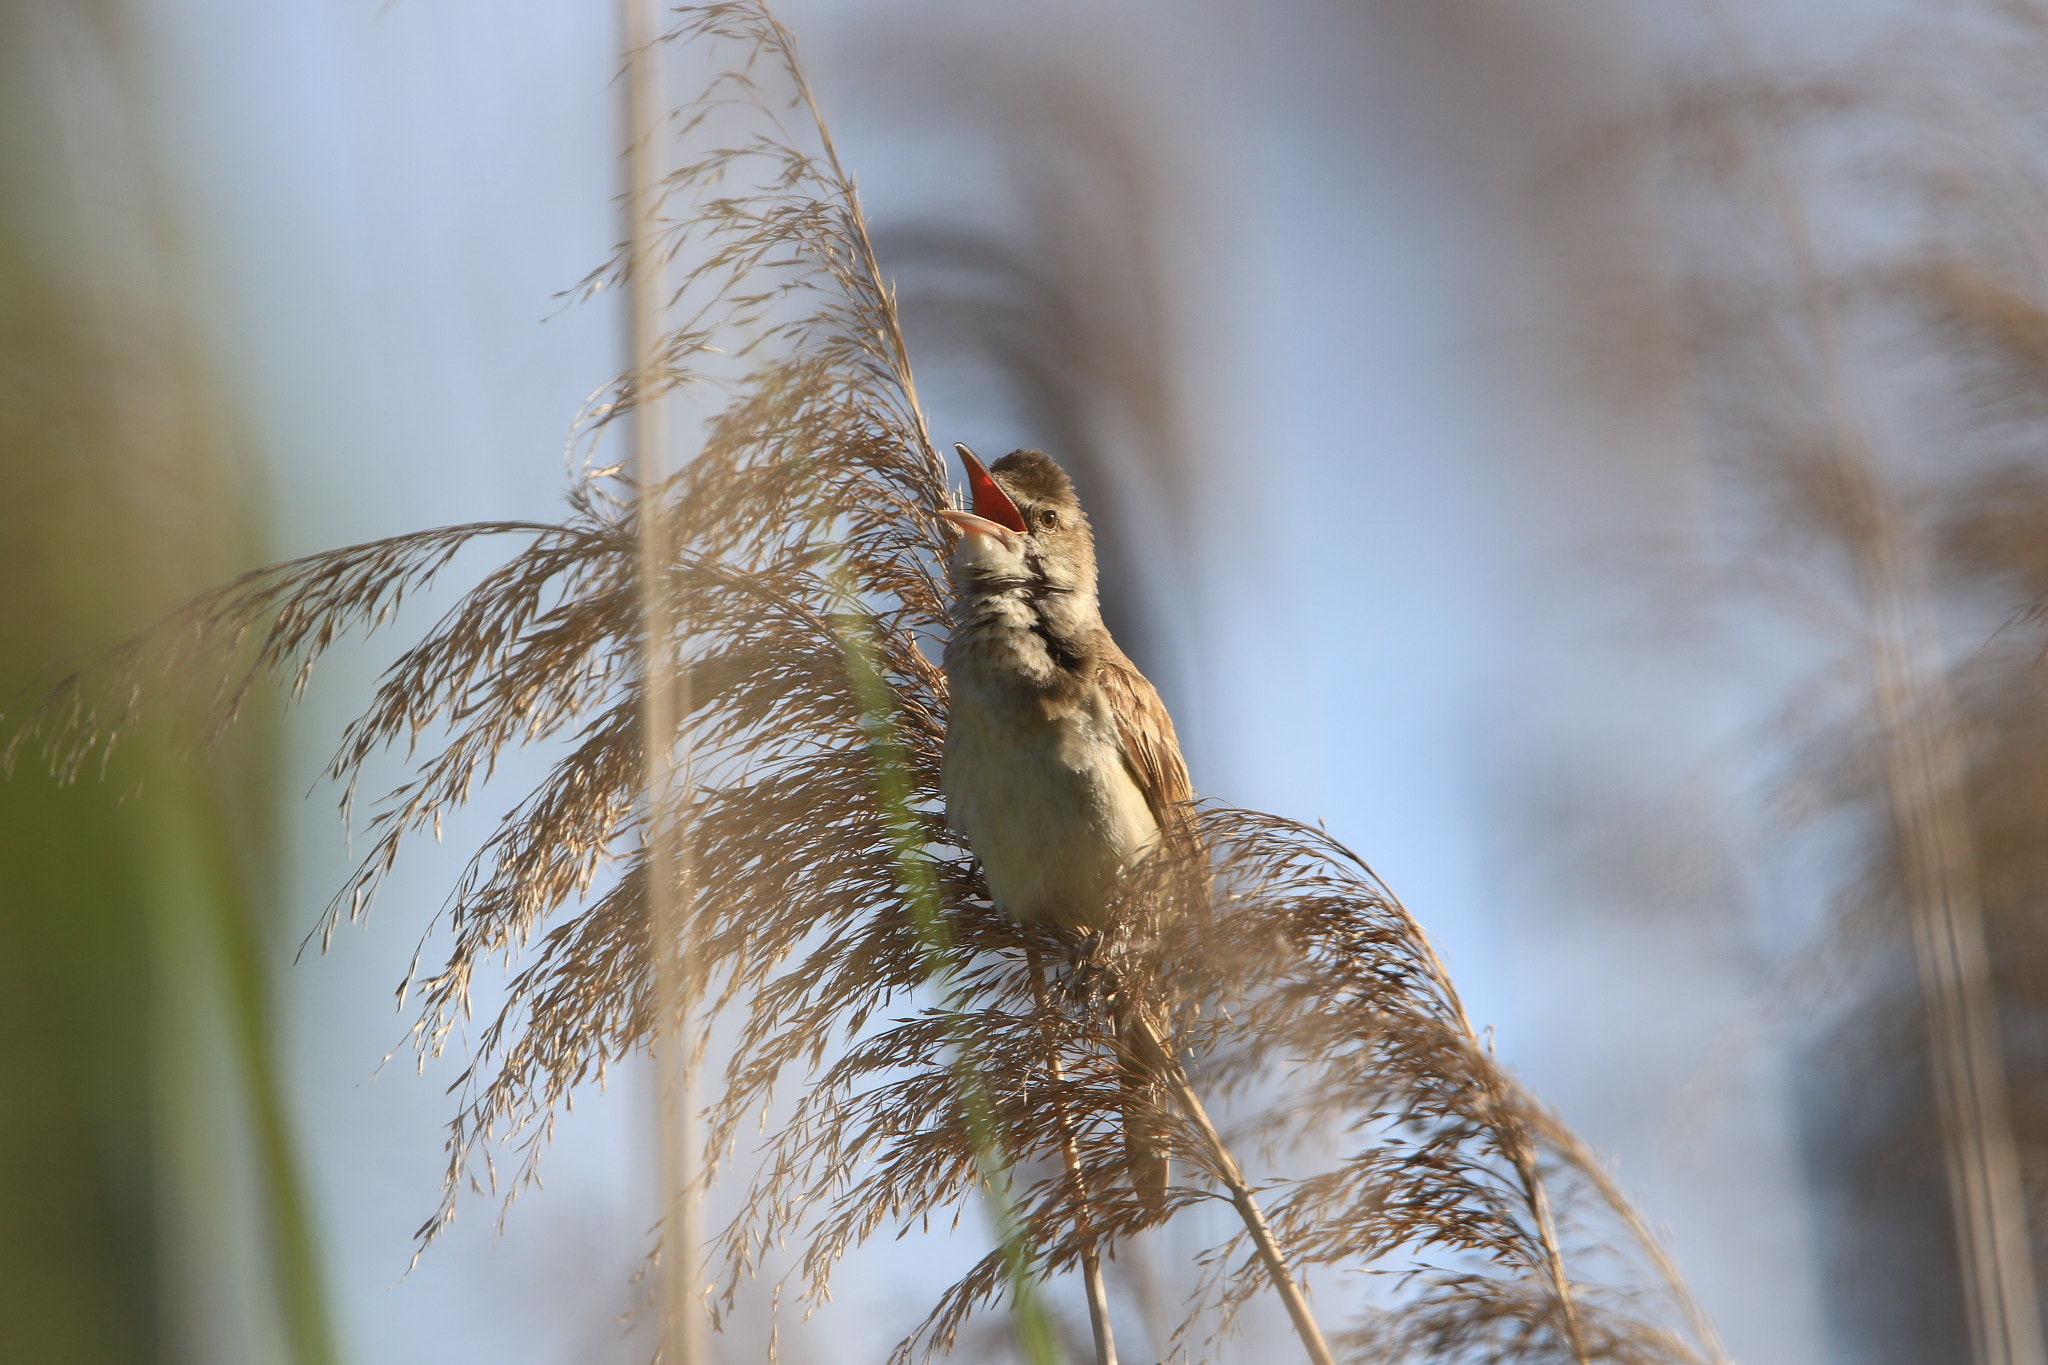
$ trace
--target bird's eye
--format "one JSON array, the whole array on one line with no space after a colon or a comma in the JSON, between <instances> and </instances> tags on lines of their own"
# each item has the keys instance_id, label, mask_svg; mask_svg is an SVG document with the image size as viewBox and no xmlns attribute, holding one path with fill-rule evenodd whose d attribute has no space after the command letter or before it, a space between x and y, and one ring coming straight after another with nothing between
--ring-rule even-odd
<instances>
[{"instance_id":1,"label":"bird's eye","mask_svg":"<svg viewBox=\"0 0 2048 1365\"><path fill-rule=\"evenodd\" d=\"M1059 515L1054 509L1044 509L1038 515L1039 526L1043 529L1055 529L1059 524Z\"/></svg>"}]
</instances>

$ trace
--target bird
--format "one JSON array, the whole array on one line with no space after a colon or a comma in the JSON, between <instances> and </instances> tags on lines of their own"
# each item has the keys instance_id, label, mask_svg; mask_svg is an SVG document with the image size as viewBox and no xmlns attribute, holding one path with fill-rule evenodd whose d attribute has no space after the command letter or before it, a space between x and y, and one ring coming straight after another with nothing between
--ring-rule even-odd
<instances>
[{"instance_id":1,"label":"bird","mask_svg":"<svg viewBox=\"0 0 2048 1365\"><path fill-rule=\"evenodd\" d=\"M950 699L940 776L948 823L979 859L994 906L1017 923L1049 925L1077 939L1109 929L1120 889L1128 873L1184 825L1194 792L1171 718L1156 689L1119 648L1101 618L1092 530L1067 473L1040 450L1016 450L986 468L967 445L955 445L967 472L972 510L941 509L936 514L960 532L948 565L956 612L943 658ZM1156 1148L1158 1038L1125 1006L1117 1021L1126 1098L1125 1141L1132 1182L1149 1207L1163 1202L1168 1171Z\"/></svg>"}]
</instances>

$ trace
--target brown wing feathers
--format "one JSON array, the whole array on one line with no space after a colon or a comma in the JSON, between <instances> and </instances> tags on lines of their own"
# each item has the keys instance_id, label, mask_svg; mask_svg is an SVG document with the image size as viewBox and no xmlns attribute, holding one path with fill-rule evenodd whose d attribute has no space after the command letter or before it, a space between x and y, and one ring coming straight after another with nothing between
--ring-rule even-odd
<instances>
[{"instance_id":1,"label":"brown wing feathers","mask_svg":"<svg viewBox=\"0 0 2048 1365\"><path fill-rule=\"evenodd\" d=\"M1100 660L1097 678L1116 717L1124 755L1156 821L1165 828L1174 809L1193 798L1191 783L1170 717L1156 690L1113 644Z\"/></svg>"}]
</instances>

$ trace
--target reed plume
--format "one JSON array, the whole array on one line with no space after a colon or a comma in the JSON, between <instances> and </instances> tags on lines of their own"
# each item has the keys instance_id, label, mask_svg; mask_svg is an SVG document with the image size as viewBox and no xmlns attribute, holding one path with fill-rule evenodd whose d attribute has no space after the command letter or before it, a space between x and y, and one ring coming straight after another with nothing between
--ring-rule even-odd
<instances>
[{"instance_id":1,"label":"reed plume","mask_svg":"<svg viewBox=\"0 0 2048 1365\"><path fill-rule=\"evenodd\" d=\"M1302 1277L1322 1269L1383 1269L1383 1291L1351 1303L1347 1354L1422 1360L1712 1361L1719 1351L1655 1244L1599 1165L1481 1046L1422 930L1361 862L1318 831L1252 812L1205 806L1189 837L1133 875L1112 933L1082 941L1010 922L992 907L974 860L945 830L937 788L947 695L931 652L950 624L935 509L952 505L944 464L926 431L892 294L788 33L759 2L688 7L667 36L719 72L671 124L683 146L716 140L661 183L656 234L584 281L590 291L630 284L635 261L676 269L675 328L584 416L590 470L558 524L478 522L311 556L236 579L54 692L14 736L70 776L115 743L165 655L234 657L206 711L216 732L265 675L302 687L317 657L354 629L376 629L474 540L524 539L390 667L327 770L348 792L373 755L403 745L415 764L369 817L370 847L317 930L364 915L405 842L466 801L508 746L553 743L562 753L470 858L441 913L449 955L400 983L423 1054L438 1054L470 1011L477 976L502 962L510 987L473 1042L449 1136L444 1200L418 1234L429 1245L469 1185L513 1197L534 1174L553 1116L574 1090L651 1043L665 1008L726 1025L703 1110L705 1179L743 1172L739 1210L715 1238L714 1317L785 1242L798 1246L802 1298L821 1300L842 1257L871 1238L990 1203L998 1244L946 1291L892 1359L947 1351L977 1311L1008 1301L1034 1356L1053 1350L1039 1286L1202 1202L1227 1201L1245 1230L1213 1250L1172 1349L1187 1355L1267 1287L1283 1295L1310 1355L1328 1359ZM651 487L600 454L613 425L660 393L718 394L695 458ZM1154 1130L1191 1179L1154 1206L1128 1188L1120 1020L1136 1019L1162 1080ZM659 998L649 888L681 889L687 999ZM687 730L690 782L650 792L644 722L655 700ZM1249 1154L1324 1151L1344 1152L1334 1169L1293 1181L1262 1173ZM673 669L672 694L649 699L650 658ZM779 1099L791 1106L756 1142L747 1135ZM645 545L669 547L647 582ZM1067 964L1049 986L1033 964Z\"/></svg>"}]
</instances>

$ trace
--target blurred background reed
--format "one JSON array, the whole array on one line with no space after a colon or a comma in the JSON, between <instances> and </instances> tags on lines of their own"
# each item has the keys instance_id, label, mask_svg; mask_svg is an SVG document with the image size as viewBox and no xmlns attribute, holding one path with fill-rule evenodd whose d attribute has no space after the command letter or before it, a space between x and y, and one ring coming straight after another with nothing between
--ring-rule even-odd
<instances>
[{"instance_id":1,"label":"blurred background reed","mask_svg":"<svg viewBox=\"0 0 2048 1365\"><path fill-rule=\"evenodd\" d=\"M279 1059L274 946L281 934L275 730L265 708L201 764L166 757L167 712L135 746L101 756L104 779L62 788L32 765L0 789L0 1164L0 1352L38 1363L260 1358L323 1365L333 1360L323 1275ZM0 470L0 689L12 698L211 583L265 559L261 483L232 374L217 361L170 181L157 155L133 14L121 3L9 5L0 57Z\"/></svg>"},{"instance_id":2,"label":"blurred background reed","mask_svg":"<svg viewBox=\"0 0 2048 1365\"><path fill-rule=\"evenodd\" d=\"M1315 821L1364 853L1425 921L1500 1055L1606 1153L1670 1241L1738 1361L1962 1361L1972 1353L1925 1023L1868 664L1873 603L1855 568L1866 523L1838 477L1847 440L1914 551L1937 627L1917 648L1952 696L2012 1114L2033 1225L2048 1205L2042 908L2048 885L2048 712L2035 605L2048 596L2045 11L2027 3L1392 0L1012 6L810 0L785 5L876 226L940 441L1044 446L1073 466L1104 543L1110 624L1167 696L1202 793ZM266 559L443 522L555 514L569 417L624 359L611 303L558 300L620 237L616 15L600 3L7 0L0 54L0 355L0 661L7 693L114 640L196 588ZM348 866L325 794L305 791L389 646L330 660L303 710L248 722L201 768L139 735L104 783L58 791L27 771L0 790L0 1150L0 1358L44 1361L640 1360L646 1347L622 1329L650 1217L647 1101L630 1073L564 1123L541 1191L495 1232L482 1202L406 1277L410 1233L433 1210L446 1080L378 1064L404 1035L387 996L480 825L409 862L368 928L293 966L290 955ZM948 1276L945 1247L912 1239L855 1259L830 1309L781 1333L789 1360L879 1358ZM1178 1299L1190 1272L1175 1232L1115 1267L1131 1303ZM727 1358L760 1354L767 1292Z\"/></svg>"}]
</instances>

